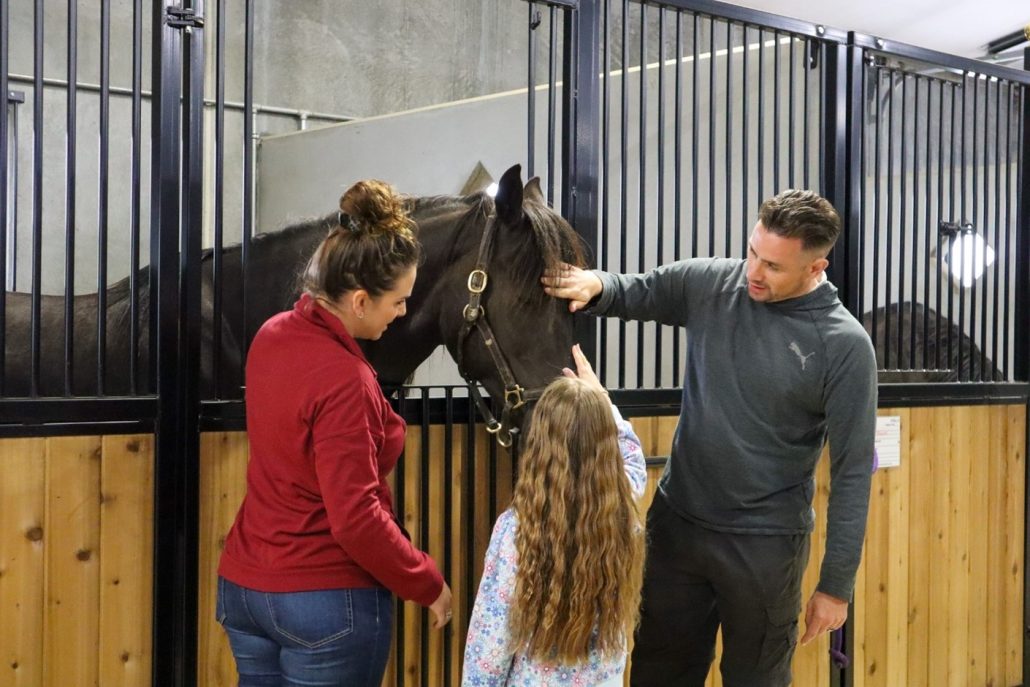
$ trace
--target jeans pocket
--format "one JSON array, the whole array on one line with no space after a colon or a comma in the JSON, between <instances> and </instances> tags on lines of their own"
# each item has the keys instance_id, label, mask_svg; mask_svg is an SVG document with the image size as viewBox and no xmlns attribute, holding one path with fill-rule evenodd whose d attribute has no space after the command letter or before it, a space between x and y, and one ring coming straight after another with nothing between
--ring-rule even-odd
<instances>
[{"instance_id":1,"label":"jeans pocket","mask_svg":"<svg viewBox=\"0 0 1030 687\"><path fill-rule=\"evenodd\" d=\"M345 589L302 592L274 593L264 594L270 619L275 630L286 640L307 648L318 648L348 635L353 631L354 621L351 591Z\"/></svg>"},{"instance_id":2,"label":"jeans pocket","mask_svg":"<svg viewBox=\"0 0 1030 687\"><path fill-rule=\"evenodd\" d=\"M215 610L216 620L220 625L224 625L227 615L226 611L224 578L218 576L217 581L216 606Z\"/></svg>"},{"instance_id":3,"label":"jeans pocket","mask_svg":"<svg viewBox=\"0 0 1030 687\"><path fill-rule=\"evenodd\" d=\"M759 658L759 667L768 674L772 675L785 670L789 672L790 661L798 639L798 621L800 610L798 603L794 599L766 608L766 627Z\"/></svg>"}]
</instances>

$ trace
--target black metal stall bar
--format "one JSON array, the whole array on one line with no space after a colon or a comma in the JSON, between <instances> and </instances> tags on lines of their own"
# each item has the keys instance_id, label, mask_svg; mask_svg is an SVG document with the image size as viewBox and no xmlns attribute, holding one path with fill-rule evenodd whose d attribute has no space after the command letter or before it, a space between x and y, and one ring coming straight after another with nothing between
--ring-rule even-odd
<instances>
[{"instance_id":1,"label":"black metal stall bar","mask_svg":"<svg viewBox=\"0 0 1030 687\"><path fill-rule=\"evenodd\" d=\"M852 164L845 207L850 227L846 304L861 319L873 337L883 382L1021 382L1013 357L1018 327L1008 315L1018 311L1019 276L1008 269L1019 261L1016 244L1024 228L1012 214L1018 198L1008 180L1026 164L1015 144L1030 74L851 33L849 46L850 122L848 133Z\"/></svg>"},{"instance_id":2,"label":"black metal stall bar","mask_svg":"<svg viewBox=\"0 0 1030 687\"><path fill-rule=\"evenodd\" d=\"M827 56L844 43L846 35L815 25L715 2L605 0L602 14L600 119L601 147L597 267L619 272L644 271L673 260L701 256L745 256L749 232L762 199L800 181L824 187L833 177L824 170L843 165L843 153L829 157L823 169L816 166L826 137L817 133L829 126L819 98L827 87L811 88L814 79L825 82ZM599 323L597 368L604 383L615 388L659 388L678 385L684 364L684 337L676 328L645 323L604 320ZM847 112L842 105L831 114L843 122Z\"/></svg>"}]
</instances>

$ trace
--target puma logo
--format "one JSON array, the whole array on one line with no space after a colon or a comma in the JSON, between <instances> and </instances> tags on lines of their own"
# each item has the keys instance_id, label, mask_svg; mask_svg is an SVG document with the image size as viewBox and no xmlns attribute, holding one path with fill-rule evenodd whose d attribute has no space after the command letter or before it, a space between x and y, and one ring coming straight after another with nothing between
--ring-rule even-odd
<instances>
[{"instance_id":1,"label":"puma logo","mask_svg":"<svg viewBox=\"0 0 1030 687\"><path fill-rule=\"evenodd\" d=\"M797 342L792 341L789 346L790 350L794 352L798 357L801 363L802 370L804 371L806 366L807 359L815 355L814 351L806 355L802 353L802 351L797 343Z\"/></svg>"}]
</instances>

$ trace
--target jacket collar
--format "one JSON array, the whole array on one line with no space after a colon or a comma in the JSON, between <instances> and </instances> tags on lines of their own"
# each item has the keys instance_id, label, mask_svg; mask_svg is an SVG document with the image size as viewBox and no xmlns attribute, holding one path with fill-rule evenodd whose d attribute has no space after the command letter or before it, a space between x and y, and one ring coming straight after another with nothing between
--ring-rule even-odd
<instances>
[{"instance_id":1,"label":"jacket collar","mask_svg":"<svg viewBox=\"0 0 1030 687\"><path fill-rule=\"evenodd\" d=\"M341 321L336 316L321 305L306 292L294 305L294 311L301 317L312 324L325 330L342 344L345 349L367 365L374 375L378 376L375 370L369 362L357 341L346 329Z\"/></svg>"}]
</instances>

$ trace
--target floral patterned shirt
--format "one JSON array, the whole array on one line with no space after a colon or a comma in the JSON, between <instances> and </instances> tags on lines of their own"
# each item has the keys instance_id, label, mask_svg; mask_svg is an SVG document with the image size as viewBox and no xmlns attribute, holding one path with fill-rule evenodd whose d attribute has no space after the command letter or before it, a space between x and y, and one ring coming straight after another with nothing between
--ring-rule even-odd
<instances>
[{"instance_id":1,"label":"floral patterned shirt","mask_svg":"<svg viewBox=\"0 0 1030 687\"><path fill-rule=\"evenodd\" d=\"M601 685L621 685L626 659L625 653L612 659L593 654L584 664L558 667L540 664L511 649L508 621L511 598L514 592L517 565L515 543L517 516L509 508L498 517L486 554L484 569L470 623L464 657L462 687L557 687L561 686L594 687ZM612 406L618 430L619 445L624 459L624 468L634 494L638 498L643 494L647 479L646 464L639 440L628 421Z\"/></svg>"}]
</instances>

